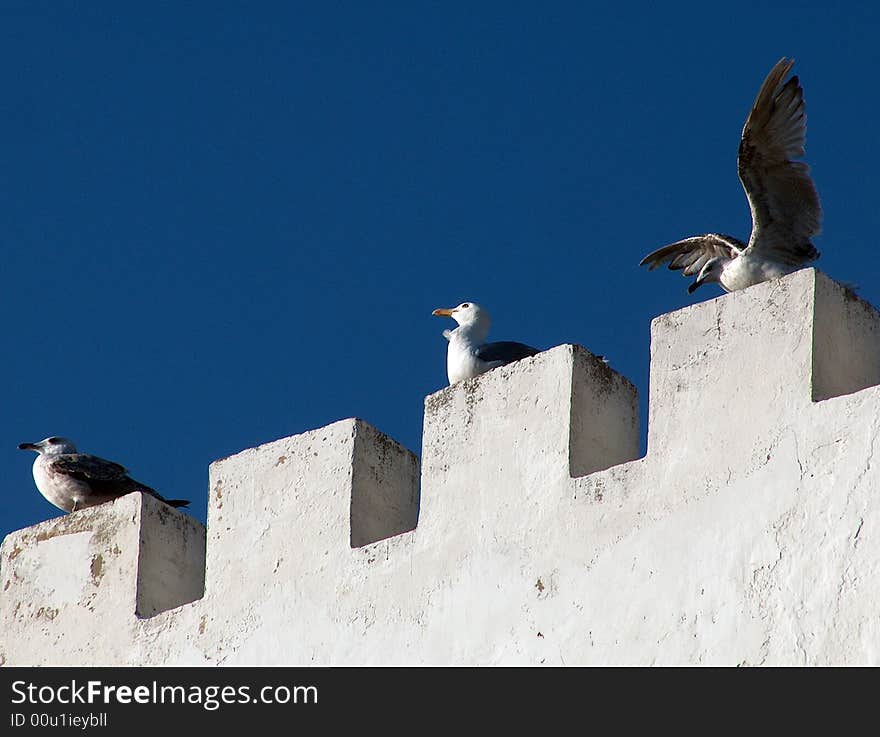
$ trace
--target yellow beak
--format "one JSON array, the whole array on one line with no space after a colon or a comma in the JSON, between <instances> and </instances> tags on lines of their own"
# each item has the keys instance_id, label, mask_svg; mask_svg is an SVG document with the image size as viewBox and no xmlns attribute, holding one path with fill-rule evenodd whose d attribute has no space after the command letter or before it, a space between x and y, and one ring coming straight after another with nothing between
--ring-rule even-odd
<instances>
[{"instance_id":1,"label":"yellow beak","mask_svg":"<svg viewBox=\"0 0 880 737\"><path fill-rule=\"evenodd\" d=\"M449 308L438 308L433 311L431 315L438 316L451 316L455 309Z\"/></svg>"}]
</instances>

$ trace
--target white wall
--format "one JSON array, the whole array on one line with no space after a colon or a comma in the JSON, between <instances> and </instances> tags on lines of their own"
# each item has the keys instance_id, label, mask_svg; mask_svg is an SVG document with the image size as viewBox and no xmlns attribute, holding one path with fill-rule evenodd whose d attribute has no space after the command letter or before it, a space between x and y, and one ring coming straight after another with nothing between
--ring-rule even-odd
<instances>
[{"instance_id":1,"label":"white wall","mask_svg":"<svg viewBox=\"0 0 880 737\"><path fill-rule=\"evenodd\" d=\"M638 460L637 400L632 385L578 346L562 346L426 397L421 481L417 458L361 420L347 420L242 452L210 466L206 576L203 528L186 515L137 494L10 534L0 552L0 662L15 664L234 664L551 663L582 664L712 663L716 664L879 663L880 589L878 470L873 460L880 413L880 321L875 311L811 269L659 317L652 324L648 456Z\"/></svg>"}]
</instances>

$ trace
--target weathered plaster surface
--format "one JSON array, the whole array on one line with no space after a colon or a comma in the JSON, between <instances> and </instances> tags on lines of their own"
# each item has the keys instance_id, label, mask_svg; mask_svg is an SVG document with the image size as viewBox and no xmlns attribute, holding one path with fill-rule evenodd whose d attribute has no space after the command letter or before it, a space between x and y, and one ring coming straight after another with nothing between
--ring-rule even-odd
<instances>
[{"instance_id":1,"label":"weathered plaster surface","mask_svg":"<svg viewBox=\"0 0 880 737\"><path fill-rule=\"evenodd\" d=\"M190 518L138 494L10 534L0 550L0 662L19 664L382 664L405 663L505 664L807 664L880 662L880 509L876 455L880 416L880 318L874 310L813 269L658 317L652 325L648 455L638 460L637 397L631 384L580 347L562 346L426 397L421 471L414 455L361 420L347 420L248 450L211 464L208 533Z\"/></svg>"}]
</instances>

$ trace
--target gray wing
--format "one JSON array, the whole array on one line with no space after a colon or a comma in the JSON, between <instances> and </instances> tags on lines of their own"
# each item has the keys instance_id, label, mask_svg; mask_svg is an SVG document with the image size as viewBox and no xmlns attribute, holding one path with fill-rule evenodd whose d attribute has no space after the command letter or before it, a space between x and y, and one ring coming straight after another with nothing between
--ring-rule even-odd
<instances>
[{"instance_id":1,"label":"gray wing","mask_svg":"<svg viewBox=\"0 0 880 737\"><path fill-rule=\"evenodd\" d=\"M820 231L821 209L817 193L806 163L791 160L804 155L806 120L803 92L797 75L782 83L794 62L783 57L771 70L761 88L743 128L738 157L738 173L750 205L753 224L749 247L776 261L798 267L819 257L819 253L809 239Z\"/></svg>"},{"instance_id":2,"label":"gray wing","mask_svg":"<svg viewBox=\"0 0 880 737\"><path fill-rule=\"evenodd\" d=\"M476 357L486 362L501 361L508 363L538 354L539 350L518 342L501 341L482 345L475 352Z\"/></svg>"},{"instance_id":3,"label":"gray wing","mask_svg":"<svg viewBox=\"0 0 880 737\"><path fill-rule=\"evenodd\" d=\"M717 257L732 259L745 249L745 244L733 237L728 235L710 233L705 235L690 237L663 247L654 251L642 259L640 266L646 266L651 270L667 262L670 270L682 270L683 276L690 276L698 274L706 263L711 259Z\"/></svg>"}]
</instances>

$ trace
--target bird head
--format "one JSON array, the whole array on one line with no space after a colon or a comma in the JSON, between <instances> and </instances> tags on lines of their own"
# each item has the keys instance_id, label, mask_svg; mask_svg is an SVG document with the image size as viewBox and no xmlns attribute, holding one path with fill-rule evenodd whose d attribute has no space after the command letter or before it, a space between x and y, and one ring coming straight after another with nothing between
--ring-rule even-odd
<instances>
[{"instance_id":1,"label":"bird head","mask_svg":"<svg viewBox=\"0 0 880 737\"><path fill-rule=\"evenodd\" d=\"M720 278L725 266L731 259L723 257L715 257L708 260L699 273L696 279L688 288L688 293L691 294L704 283L711 282L720 282Z\"/></svg>"},{"instance_id":2,"label":"bird head","mask_svg":"<svg viewBox=\"0 0 880 737\"><path fill-rule=\"evenodd\" d=\"M57 436L52 436L35 443L22 443L17 447L22 450L33 450L39 454L48 455L57 455L78 452L73 442L66 438Z\"/></svg>"},{"instance_id":3,"label":"bird head","mask_svg":"<svg viewBox=\"0 0 880 737\"><path fill-rule=\"evenodd\" d=\"M456 307L435 309L432 313L435 316L447 316L453 318L461 327L474 326L480 326L485 328L486 332L491 324L491 318L487 311L474 302L463 302Z\"/></svg>"}]
</instances>

